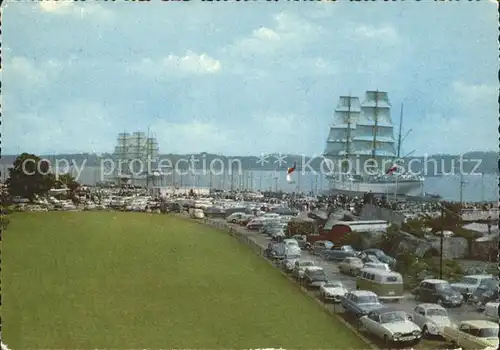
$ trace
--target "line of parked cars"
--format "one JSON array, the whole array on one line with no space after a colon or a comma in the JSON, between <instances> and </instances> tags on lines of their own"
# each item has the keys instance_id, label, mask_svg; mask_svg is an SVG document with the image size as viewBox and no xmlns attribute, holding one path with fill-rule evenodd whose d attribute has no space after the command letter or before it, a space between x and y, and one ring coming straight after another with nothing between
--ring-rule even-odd
<instances>
[{"instance_id":1,"label":"line of parked cars","mask_svg":"<svg viewBox=\"0 0 500 350\"><path fill-rule=\"evenodd\" d=\"M280 219L269 217L264 220L261 216L259 230L273 239L266 251L266 256L278 262L277 265L308 289L317 290L322 302L339 304L347 316L357 325L358 329L380 339L386 346L411 346L419 343L422 338L441 338L452 346L467 349L481 349L498 346L498 279L490 275L480 275L466 276L456 283L452 283L437 279L425 279L411 292L420 303L409 313L388 305L385 301L397 301L403 298L404 292L403 276L392 270L397 261L379 249L369 249L359 252L349 246L336 247L332 242L326 241L307 242L306 237L298 235L284 240L285 223ZM314 255L320 256L326 260L339 261L339 272L356 277L356 290L348 290L341 281L327 279L324 269L311 260L302 258L300 249L307 249ZM455 324L448 316L446 307L459 307L465 303L475 305L477 309L492 317L492 321L478 320L466 320ZM255 229L249 223L256 219L252 219L246 224L248 229ZM279 249L285 253L281 254L276 253ZM227 218L235 220L235 216Z\"/></svg>"},{"instance_id":2,"label":"line of parked cars","mask_svg":"<svg viewBox=\"0 0 500 350\"><path fill-rule=\"evenodd\" d=\"M359 330L368 333L384 342L388 346L409 346L416 345L423 338L440 338L453 346L468 349L481 349L498 345L498 323L492 321L476 320L467 320L456 324L449 318L446 308L438 303L426 302L418 304L410 314L396 308L384 304L383 300L391 297L382 291L382 297L373 291L362 288L362 278L357 280L356 286L357 290L348 290L341 281L328 281L322 268L315 265L313 261L307 260L297 260L291 274L303 285L310 289L319 288L319 297L324 302L331 302L340 304L346 314L354 320ZM418 289L423 302L433 298L431 294L427 294L423 287L432 284L443 290L450 291L446 281L436 280L423 280ZM374 268L361 268L361 275L374 272ZM382 276L387 276L385 271L380 270ZM498 302L494 311L498 311ZM367 284L366 288L371 288Z\"/></svg>"}]
</instances>

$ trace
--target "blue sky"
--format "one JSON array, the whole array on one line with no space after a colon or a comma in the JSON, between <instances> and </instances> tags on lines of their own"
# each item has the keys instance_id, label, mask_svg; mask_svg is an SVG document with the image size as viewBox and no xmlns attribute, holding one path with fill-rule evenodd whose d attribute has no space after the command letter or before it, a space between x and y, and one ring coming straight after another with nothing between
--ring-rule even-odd
<instances>
[{"instance_id":1,"label":"blue sky","mask_svg":"<svg viewBox=\"0 0 500 350\"><path fill-rule=\"evenodd\" d=\"M207 152L240 155L280 152L316 155L323 152L329 125L339 96L350 92L363 98L364 90L387 90L393 105L392 119L398 125L400 103L405 105L404 128L413 130L403 146L404 153L415 150L415 154L461 153L473 150L498 150L498 80L497 5L492 1L439 3L434 2L290 3L203 3L199 2L163 3L154 0L150 3L64 2L12 2L3 7L3 85L2 151L7 154L25 151L37 153L108 152L113 150L117 133L152 130L159 141L161 153Z\"/></svg>"}]
</instances>

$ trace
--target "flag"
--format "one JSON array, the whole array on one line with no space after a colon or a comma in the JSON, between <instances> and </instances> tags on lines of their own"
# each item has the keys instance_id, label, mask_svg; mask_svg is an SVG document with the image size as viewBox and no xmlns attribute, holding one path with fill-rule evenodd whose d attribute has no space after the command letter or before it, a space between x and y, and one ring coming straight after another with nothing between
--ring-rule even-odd
<instances>
[{"instance_id":1,"label":"flag","mask_svg":"<svg viewBox=\"0 0 500 350\"><path fill-rule=\"evenodd\" d=\"M388 169L386 173L387 176L387 174L392 175L392 173L394 173L397 169L398 168L397 165L394 165Z\"/></svg>"},{"instance_id":2,"label":"flag","mask_svg":"<svg viewBox=\"0 0 500 350\"><path fill-rule=\"evenodd\" d=\"M294 163L293 167L287 169L287 175L286 177L288 182L292 182L291 175L295 170L296 168L296 163Z\"/></svg>"}]
</instances>

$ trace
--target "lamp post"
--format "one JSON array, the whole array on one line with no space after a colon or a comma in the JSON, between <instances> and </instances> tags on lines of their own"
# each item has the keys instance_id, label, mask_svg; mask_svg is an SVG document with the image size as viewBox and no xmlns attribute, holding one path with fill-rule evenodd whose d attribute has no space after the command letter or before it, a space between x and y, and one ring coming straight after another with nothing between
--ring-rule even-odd
<instances>
[{"instance_id":1,"label":"lamp post","mask_svg":"<svg viewBox=\"0 0 500 350\"><path fill-rule=\"evenodd\" d=\"M443 256L444 236L444 208L441 203L440 205L441 211L441 227L440 246L440 279L443 279Z\"/></svg>"}]
</instances>

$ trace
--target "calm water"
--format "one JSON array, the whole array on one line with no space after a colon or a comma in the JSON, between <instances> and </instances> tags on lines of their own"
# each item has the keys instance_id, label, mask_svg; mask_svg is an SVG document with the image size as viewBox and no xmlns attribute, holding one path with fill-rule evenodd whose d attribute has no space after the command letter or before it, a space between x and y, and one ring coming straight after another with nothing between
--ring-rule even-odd
<instances>
[{"instance_id":1,"label":"calm water","mask_svg":"<svg viewBox=\"0 0 500 350\"><path fill-rule=\"evenodd\" d=\"M328 181L320 174L316 175L309 173L294 176L295 183L291 184L286 181L286 172L255 171L245 171L240 175L231 176L227 174L217 176L201 175L175 175L177 176L167 175L154 181L150 180L150 185L163 186L169 186L173 184L186 187L194 186L199 187L212 187L218 189L231 189L273 190L277 188L287 192L312 192L317 193L328 189ZM463 196L463 201L498 201L498 177L494 174L486 174L482 176L464 175ZM424 191L429 193L441 195L445 200L456 201L460 200L460 176L435 177L425 178ZM100 181L113 181L115 176L101 176L100 167L85 167L78 180L81 184L94 185ZM146 179L136 179L133 184L146 186ZM2 180L5 180L5 172L2 170ZM73 176L78 175L74 171Z\"/></svg>"},{"instance_id":2,"label":"calm water","mask_svg":"<svg viewBox=\"0 0 500 350\"><path fill-rule=\"evenodd\" d=\"M239 176L222 175L218 176L201 175L179 175L173 176L167 175L155 181L153 185L162 186L167 186L175 183L179 186L188 186L207 187L211 186L218 189L231 189L231 183L233 189L273 190L277 187L282 190L288 192L298 191L305 192L313 191L315 193L328 189L328 182L323 176L309 173L294 177L296 183L291 184L286 181L286 172L256 171L245 171ZM498 201L498 177L493 174L486 174L482 176L464 175L463 196L463 201ZM424 191L430 193L441 195L445 200L458 201L460 197L460 176L452 176L427 178L424 183ZM82 171L79 182L85 184L92 185L99 181L102 181L99 167L89 167ZM146 181L143 179L133 181L137 185L146 185ZM103 176L104 180L113 180L113 176ZM150 186L154 181L150 180Z\"/></svg>"}]
</instances>

